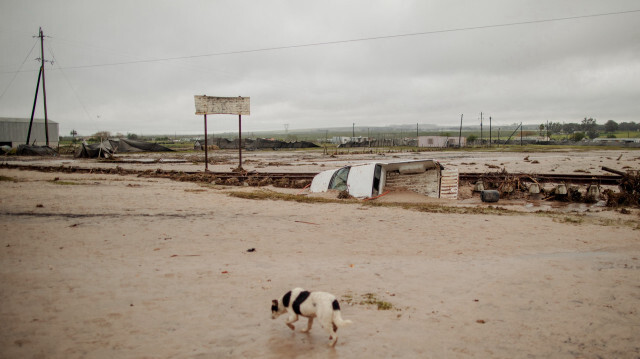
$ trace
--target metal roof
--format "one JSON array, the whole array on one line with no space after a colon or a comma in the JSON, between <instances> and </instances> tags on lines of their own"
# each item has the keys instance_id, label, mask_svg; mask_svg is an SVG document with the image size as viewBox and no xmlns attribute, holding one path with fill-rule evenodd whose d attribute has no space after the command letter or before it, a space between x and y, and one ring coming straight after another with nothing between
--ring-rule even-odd
<instances>
[{"instance_id":1,"label":"metal roof","mask_svg":"<svg viewBox=\"0 0 640 359\"><path fill-rule=\"evenodd\" d=\"M7 122L24 123L28 123L30 122L30 118L25 118L5 117L0 117L0 122ZM40 123L44 123L45 122L43 118L34 118L34 122ZM54 121L49 118L47 119L47 123L58 124L58 122Z\"/></svg>"}]
</instances>

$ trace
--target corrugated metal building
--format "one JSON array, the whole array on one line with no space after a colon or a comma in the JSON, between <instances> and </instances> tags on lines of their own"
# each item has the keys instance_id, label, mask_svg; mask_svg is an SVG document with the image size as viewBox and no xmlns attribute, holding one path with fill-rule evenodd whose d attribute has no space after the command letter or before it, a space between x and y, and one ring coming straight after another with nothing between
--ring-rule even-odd
<instances>
[{"instance_id":1,"label":"corrugated metal building","mask_svg":"<svg viewBox=\"0 0 640 359\"><path fill-rule=\"evenodd\" d=\"M26 144L30 121L30 118L10 118L0 117L0 145L7 145L12 147L16 147L21 144ZM44 119L34 119L30 139L30 145L46 145L46 139ZM48 119L48 123L49 143L50 147L57 147L59 140L59 126L57 122Z\"/></svg>"}]
</instances>

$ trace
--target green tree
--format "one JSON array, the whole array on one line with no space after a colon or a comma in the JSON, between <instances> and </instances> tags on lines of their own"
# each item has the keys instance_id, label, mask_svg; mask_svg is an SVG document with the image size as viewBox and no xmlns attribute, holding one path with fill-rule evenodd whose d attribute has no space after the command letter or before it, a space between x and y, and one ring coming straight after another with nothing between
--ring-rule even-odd
<instances>
[{"instance_id":1,"label":"green tree","mask_svg":"<svg viewBox=\"0 0 640 359\"><path fill-rule=\"evenodd\" d=\"M111 133L108 131L99 131L94 134L93 137L98 138L96 139L101 140L108 139L110 136L111 138Z\"/></svg>"},{"instance_id":2,"label":"green tree","mask_svg":"<svg viewBox=\"0 0 640 359\"><path fill-rule=\"evenodd\" d=\"M590 139L598 138L599 134L597 130L597 125L596 120L592 118L588 118L588 119L585 117L581 124L581 128Z\"/></svg>"},{"instance_id":3,"label":"green tree","mask_svg":"<svg viewBox=\"0 0 640 359\"><path fill-rule=\"evenodd\" d=\"M548 126L549 134L551 135L560 133L562 130L562 124L561 124L558 122L549 122Z\"/></svg>"},{"instance_id":4,"label":"green tree","mask_svg":"<svg viewBox=\"0 0 640 359\"><path fill-rule=\"evenodd\" d=\"M618 129L621 131L636 131L640 130L640 124L636 124L636 123L632 121L633 122L623 122L619 124Z\"/></svg>"},{"instance_id":5,"label":"green tree","mask_svg":"<svg viewBox=\"0 0 640 359\"><path fill-rule=\"evenodd\" d=\"M562 125L562 131L567 134L571 134L581 129L581 127L579 124L575 123L567 123Z\"/></svg>"},{"instance_id":6,"label":"green tree","mask_svg":"<svg viewBox=\"0 0 640 359\"><path fill-rule=\"evenodd\" d=\"M571 140L578 142L582 140L585 136L586 135L582 132L576 132L571 135Z\"/></svg>"},{"instance_id":7,"label":"green tree","mask_svg":"<svg viewBox=\"0 0 640 359\"><path fill-rule=\"evenodd\" d=\"M616 122L612 120L608 120L604 125L604 129L606 133L612 133L617 131L619 127L617 122Z\"/></svg>"}]
</instances>

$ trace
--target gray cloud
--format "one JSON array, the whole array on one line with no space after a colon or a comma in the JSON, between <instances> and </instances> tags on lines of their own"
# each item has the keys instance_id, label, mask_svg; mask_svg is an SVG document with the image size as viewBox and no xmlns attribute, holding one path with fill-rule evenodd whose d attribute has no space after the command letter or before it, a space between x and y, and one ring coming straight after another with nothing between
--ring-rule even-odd
<instances>
[{"instance_id":1,"label":"gray cloud","mask_svg":"<svg viewBox=\"0 0 640 359\"><path fill-rule=\"evenodd\" d=\"M252 114L242 124L247 131L282 129L286 122L293 129L343 125L378 126L389 124L431 123L441 125L457 124L462 112L471 124L482 111L493 117L498 125L517 122L538 123L545 121L576 122L588 115L601 121L639 121L640 59L640 12L462 31L443 31L640 9L635 1L413 1L231 1L6 1L0 5L0 91L8 90L0 100L0 116L29 116L39 64L31 59L40 56L36 48L18 74L14 75L35 40L31 37L41 25L48 37L45 57L55 56L57 63L47 66L47 92L50 117L60 122L63 135L73 128L86 135L100 130L128 133L200 133L203 119L194 115L193 95L230 96L251 96ZM421 32L429 34L284 49L198 57L204 55ZM209 127L214 131L235 131L238 120L232 116L215 116ZM144 62L101 66L136 61Z\"/></svg>"}]
</instances>

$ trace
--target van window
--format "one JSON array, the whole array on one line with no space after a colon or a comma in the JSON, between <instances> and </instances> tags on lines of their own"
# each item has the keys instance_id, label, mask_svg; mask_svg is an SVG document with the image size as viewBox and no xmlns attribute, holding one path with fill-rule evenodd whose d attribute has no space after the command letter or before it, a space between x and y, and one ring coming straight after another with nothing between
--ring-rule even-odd
<instances>
[{"instance_id":1,"label":"van window","mask_svg":"<svg viewBox=\"0 0 640 359\"><path fill-rule=\"evenodd\" d=\"M342 191L347 189L347 183L348 175L351 167L344 167L336 171L331 179L329 184L328 189L334 189Z\"/></svg>"}]
</instances>

